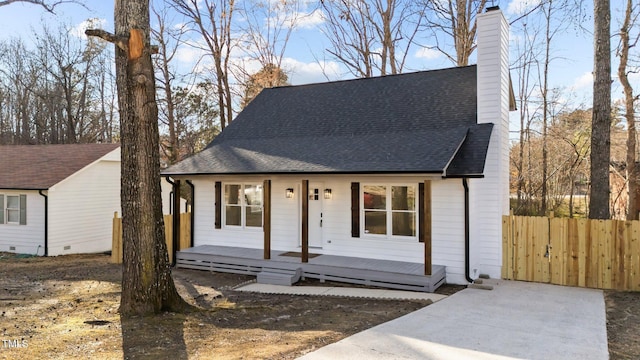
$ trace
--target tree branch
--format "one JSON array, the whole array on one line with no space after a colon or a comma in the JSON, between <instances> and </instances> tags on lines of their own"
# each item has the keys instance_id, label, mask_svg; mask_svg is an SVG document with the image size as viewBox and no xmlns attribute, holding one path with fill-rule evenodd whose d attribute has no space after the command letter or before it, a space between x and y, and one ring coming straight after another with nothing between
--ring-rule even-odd
<instances>
[{"instance_id":1,"label":"tree branch","mask_svg":"<svg viewBox=\"0 0 640 360\"><path fill-rule=\"evenodd\" d=\"M74 3L82 5L82 4L74 0L61 0L50 3L44 0L0 0L0 7L14 3L20 2L32 4L41 6L48 12L55 14L54 10L56 6L66 3Z\"/></svg>"},{"instance_id":2,"label":"tree branch","mask_svg":"<svg viewBox=\"0 0 640 360\"><path fill-rule=\"evenodd\" d=\"M114 44L123 51L128 52L128 39L124 37L115 35L101 29L85 29L85 35L90 36L94 36L102 39L106 41Z\"/></svg>"}]
</instances>

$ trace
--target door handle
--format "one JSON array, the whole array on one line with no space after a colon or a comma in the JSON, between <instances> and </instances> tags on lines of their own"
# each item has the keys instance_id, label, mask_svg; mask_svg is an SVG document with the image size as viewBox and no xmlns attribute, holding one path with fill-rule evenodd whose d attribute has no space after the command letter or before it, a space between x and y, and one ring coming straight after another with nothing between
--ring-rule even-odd
<instances>
[{"instance_id":1,"label":"door handle","mask_svg":"<svg viewBox=\"0 0 640 360\"><path fill-rule=\"evenodd\" d=\"M321 228L323 224L323 220L321 218L320 222L320 226Z\"/></svg>"}]
</instances>

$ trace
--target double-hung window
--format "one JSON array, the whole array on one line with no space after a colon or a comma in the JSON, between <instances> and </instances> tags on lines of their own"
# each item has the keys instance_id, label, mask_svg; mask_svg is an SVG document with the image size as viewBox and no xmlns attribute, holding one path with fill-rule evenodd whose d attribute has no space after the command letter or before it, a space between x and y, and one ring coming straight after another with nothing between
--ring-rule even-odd
<instances>
[{"instance_id":1,"label":"double-hung window","mask_svg":"<svg viewBox=\"0 0 640 360\"><path fill-rule=\"evenodd\" d=\"M367 234L393 236L412 237L416 237L416 187L412 185L364 185L362 188L363 218L364 233Z\"/></svg>"},{"instance_id":2,"label":"double-hung window","mask_svg":"<svg viewBox=\"0 0 640 360\"><path fill-rule=\"evenodd\" d=\"M232 226L254 228L262 227L262 211L263 192L262 185L256 184L224 184L224 222L225 226Z\"/></svg>"},{"instance_id":3,"label":"double-hung window","mask_svg":"<svg viewBox=\"0 0 640 360\"><path fill-rule=\"evenodd\" d=\"M13 224L26 225L26 195L0 195L0 224Z\"/></svg>"}]
</instances>

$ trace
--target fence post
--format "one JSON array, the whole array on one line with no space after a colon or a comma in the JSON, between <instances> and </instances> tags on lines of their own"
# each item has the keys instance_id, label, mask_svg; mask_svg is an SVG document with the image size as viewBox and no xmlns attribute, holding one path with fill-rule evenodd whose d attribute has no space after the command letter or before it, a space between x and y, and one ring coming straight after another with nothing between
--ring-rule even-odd
<instances>
[{"instance_id":1,"label":"fence post","mask_svg":"<svg viewBox=\"0 0 640 360\"><path fill-rule=\"evenodd\" d=\"M112 245L111 262L118 264L122 263L123 259L122 236L122 219L118 217L118 213L116 210L112 223Z\"/></svg>"},{"instance_id":2,"label":"fence post","mask_svg":"<svg viewBox=\"0 0 640 360\"><path fill-rule=\"evenodd\" d=\"M173 261L173 248L174 244L173 239L173 215L169 214L170 215L164 215L165 233L165 241L169 258L169 261L172 265Z\"/></svg>"}]
</instances>

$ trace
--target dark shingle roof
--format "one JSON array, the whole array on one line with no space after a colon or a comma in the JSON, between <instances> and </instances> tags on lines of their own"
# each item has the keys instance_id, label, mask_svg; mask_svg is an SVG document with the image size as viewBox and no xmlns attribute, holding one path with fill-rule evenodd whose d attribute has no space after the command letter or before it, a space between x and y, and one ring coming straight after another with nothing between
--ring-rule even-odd
<instances>
[{"instance_id":1,"label":"dark shingle roof","mask_svg":"<svg viewBox=\"0 0 640 360\"><path fill-rule=\"evenodd\" d=\"M372 78L265 89L238 115L236 119L201 152L163 171L165 175L196 174L318 173L377 173L381 172L430 173L445 173L448 165L455 165L455 174L482 173L492 124L476 125L476 66L470 66Z\"/></svg>"},{"instance_id":2,"label":"dark shingle roof","mask_svg":"<svg viewBox=\"0 0 640 360\"><path fill-rule=\"evenodd\" d=\"M3 170L0 174L0 189L44 190L49 188L110 152L118 148L120 144L67 144L63 145L14 145L0 146L0 166Z\"/></svg>"}]
</instances>

